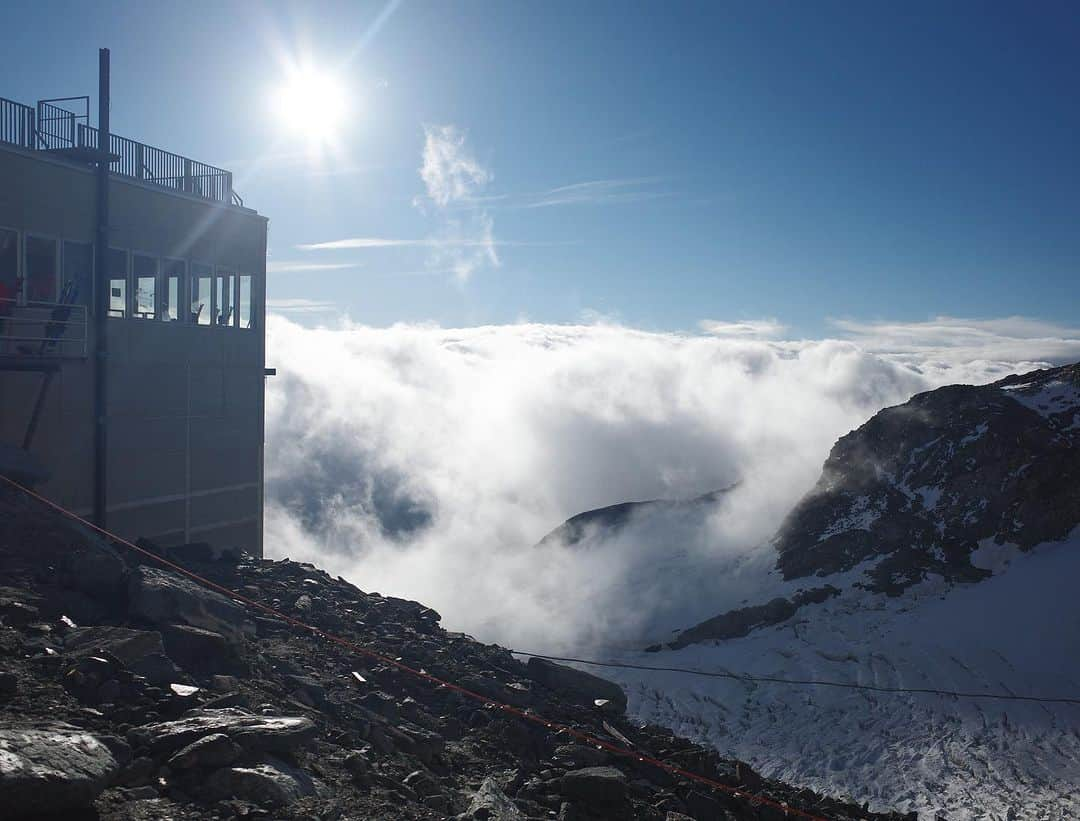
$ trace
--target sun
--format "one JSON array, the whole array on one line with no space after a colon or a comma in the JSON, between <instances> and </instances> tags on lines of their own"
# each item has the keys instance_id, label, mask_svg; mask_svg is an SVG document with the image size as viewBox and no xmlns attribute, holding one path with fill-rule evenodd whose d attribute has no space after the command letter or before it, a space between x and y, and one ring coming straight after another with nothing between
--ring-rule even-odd
<instances>
[{"instance_id":1,"label":"sun","mask_svg":"<svg viewBox=\"0 0 1080 821\"><path fill-rule=\"evenodd\" d=\"M291 134L305 138L309 144L320 145L332 142L339 136L349 113L349 95L343 82L331 72L310 65L291 68L282 83L271 94L271 105L274 115L280 126Z\"/></svg>"}]
</instances>

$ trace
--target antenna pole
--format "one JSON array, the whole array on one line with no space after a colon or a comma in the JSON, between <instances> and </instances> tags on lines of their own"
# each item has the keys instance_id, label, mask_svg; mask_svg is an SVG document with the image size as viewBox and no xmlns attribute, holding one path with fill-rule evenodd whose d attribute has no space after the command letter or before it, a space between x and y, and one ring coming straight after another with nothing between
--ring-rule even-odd
<instances>
[{"instance_id":1,"label":"antenna pole","mask_svg":"<svg viewBox=\"0 0 1080 821\"><path fill-rule=\"evenodd\" d=\"M110 53L108 48L100 48L99 53L97 192L97 231L95 251L95 274L96 286L93 290L95 341L94 376L94 408L95 420L93 521L99 527L106 527L107 449L107 320L110 301L109 252L109 193L110 139Z\"/></svg>"}]
</instances>

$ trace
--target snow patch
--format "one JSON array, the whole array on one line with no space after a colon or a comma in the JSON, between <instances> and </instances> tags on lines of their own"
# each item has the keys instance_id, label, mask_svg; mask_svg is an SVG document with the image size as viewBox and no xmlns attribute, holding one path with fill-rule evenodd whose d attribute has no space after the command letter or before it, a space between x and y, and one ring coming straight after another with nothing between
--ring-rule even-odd
<instances>
[{"instance_id":1,"label":"snow patch","mask_svg":"<svg viewBox=\"0 0 1080 821\"><path fill-rule=\"evenodd\" d=\"M1012 561L1024 553L1013 543L996 544L992 538L980 540L978 548L971 553L970 558L971 564L980 569L988 570L995 574L1002 572Z\"/></svg>"},{"instance_id":2,"label":"snow patch","mask_svg":"<svg viewBox=\"0 0 1080 821\"><path fill-rule=\"evenodd\" d=\"M1009 396L1021 404L1037 412L1046 419L1056 416L1080 405L1080 385L1063 380L1055 380L1042 385L1031 383L1003 387ZM1073 425L1075 427L1075 415Z\"/></svg>"}]
</instances>

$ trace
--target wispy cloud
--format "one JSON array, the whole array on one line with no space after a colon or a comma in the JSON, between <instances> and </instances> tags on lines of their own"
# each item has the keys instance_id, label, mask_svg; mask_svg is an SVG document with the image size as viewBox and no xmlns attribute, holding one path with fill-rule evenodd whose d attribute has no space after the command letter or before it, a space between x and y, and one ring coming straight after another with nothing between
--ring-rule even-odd
<instances>
[{"instance_id":1,"label":"wispy cloud","mask_svg":"<svg viewBox=\"0 0 1080 821\"><path fill-rule=\"evenodd\" d=\"M315 300L303 298L289 298L273 299L267 299L267 306L272 312L300 314L333 313L340 310L335 302Z\"/></svg>"},{"instance_id":2,"label":"wispy cloud","mask_svg":"<svg viewBox=\"0 0 1080 821\"><path fill-rule=\"evenodd\" d=\"M439 221L435 234L429 239L431 250L428 263L433 267L450 267L458 281L464 283L477 270L484 266L499 267L500 263L492 218L476 200L494 176L479 163L466 146L466 134L453 125L427 125L425 129L425 141L420 172L427 194L413 202L423 212L433 211Z\"/></svg>"},{"instance_id":3,"label":"wispy cloud","mask_svg":"<svg viewBox=\"0 0 1080 821\"><path fill-rule=\"evenodd\" d=\"M319 263L307 261L280 261L268 260L266 265L267 273L288 273L325 271L350 269L360 267L360 263Z\"/></svg>"},{"instance_id":4,"label":"wispy cloud","mask_svg":"<svg viewBox=\"0 0 1080 821\"><path fill-rule=\"evenodd\" d=\"M353 249L419 248L428 249L428 267L434 271L451 271L459 282L466 282L475 271L484 266L499 267L500 261L497 250L499 246L528 244L495 239L493 219L484 207L482 189L492 180L492 174L473 155L467 147L465 133L453 125L430 125L424 127L425 137L419 174L426 193L413 199L413 206L436 222L430 235L420 238L404 238L369 236L351 237L296 245L297 250L314 251Z\"/></svg>"},{"instance_id":5,"label":"wispy cloud","mask_svg":"<svg viewBox=\"0 0 1080 821\"><path fill-rule=\"evenodd\" d=\"M786 325L773 318L737 321L726 321L706 319L698 323L701 330L709 335L723 337L762 339L779 338L787 329Z\"/></svg>"},{"instance_id":6,"label":"wispy cloud","mask_svg":"<svg viewBox=\"0 0 1080 821\"><path fill-rule=\"evenodd\" d=\"M448 246L471 247L485 247L490 244L514 245L521 243L507 242L497 242L493 239L481 238L472 239L464 238L444 238L436 237L409 239L370 237L357 237L307 244L296 245L296 248L302 250L326 250L401 247L427 247Z\"/></svg>"},{"instance_id":7,"label":"wispy cloud","mask_svg":"<svg viewBox=\"0 0 1080 821\"><path fill-rule=\"evenodd\" d=\"M626 204L670 197L672 192L655 188L666 178L656 177L638 177L595 180L570 184L541 191L518 194L507 194L479 198L479 201L489 203L495 207L509 209L527 209L582 205L609 205Z\"/></svg>"},{"instance_id":8,"label":"wispy cloud","mask_svg":"<svg viewBox=\"0 0 1080 821\"><path fill-rule=\"evenodd\" d=\"M429 199L437 206L444 207L454 202L468 199L492 180L492 174L475 159L466 147L466 134L453 125L425 126L425 143L422 156L423 162L420 172Z\"/></svg>"}]
</instances>

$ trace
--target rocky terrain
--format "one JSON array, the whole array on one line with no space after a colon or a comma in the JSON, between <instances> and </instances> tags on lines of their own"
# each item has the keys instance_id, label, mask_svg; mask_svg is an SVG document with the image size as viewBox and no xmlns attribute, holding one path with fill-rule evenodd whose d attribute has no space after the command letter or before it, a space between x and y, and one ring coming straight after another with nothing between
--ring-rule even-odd
<instances>
[{"instance_id":1,"label":"rocky terrain","mask_svg":"<svg viewBox=\"0 0 1080 821\"><path fill-rule=\"evenodd\" d=\"M6 486L0 493L0 806L4 818L123 819L267 818L284 819L414 818L519 819L776 819L798 816L755 800L757 795L826 819L900 819L762 778L745 764L625 715L626 697L616 684L535 658L525 665L505 650L441 628L439 614L420 604L363 591L310 565L210 552L196 544L169 551L167 556L231 590L384 656L389 662L360 654L301 627L257 612L159 565L154 559L113 545ZM501 703L696 773L730 787L724 791L673 776L636 757L623 757L504 710ZM488 703L404 671L400 663L482 695Z\"/></svg>"}]
</instances>

